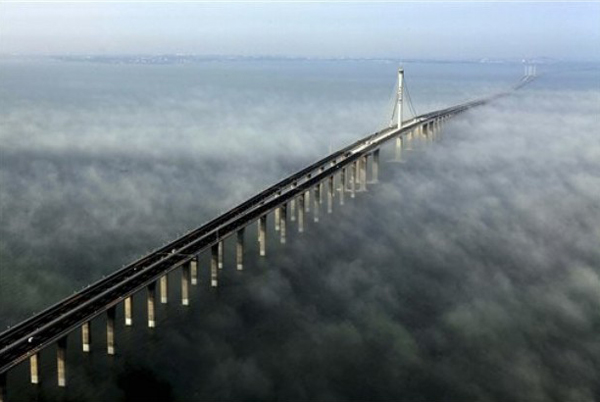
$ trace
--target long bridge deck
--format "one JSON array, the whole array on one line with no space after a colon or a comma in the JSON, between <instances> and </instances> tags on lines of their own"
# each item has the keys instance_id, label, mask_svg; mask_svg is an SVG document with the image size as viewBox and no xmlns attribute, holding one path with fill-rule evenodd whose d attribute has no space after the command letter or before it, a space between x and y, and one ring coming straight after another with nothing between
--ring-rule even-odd
<instances>
[{"instance_id":1,"label":"long bridge deck","mask_svg":"<svg viewBox=\"0 0 600 402\"><path fill-rule=\"evenodd\" d=\"M375 153L383 145L393 139L405 137L416 130L431 130L443 120L506 95L510 91L418 116L404 123L401 128L389 127L365 137L329 155L282 180L212 220L132 263L0 334L0 377L4 377L6 372L16 365L34 355L47 346L63 338L72 331L113 307L140 290L155 284L157 280L169 272L190 263L199 254L216 246L226 238L240 232L251 223L262 220L269 213L296 199L303 199L305 193L327 181L362 158ZM511 89L516 90L531 81L532 77L526 77Z\"/></svg>"}]
</instances>

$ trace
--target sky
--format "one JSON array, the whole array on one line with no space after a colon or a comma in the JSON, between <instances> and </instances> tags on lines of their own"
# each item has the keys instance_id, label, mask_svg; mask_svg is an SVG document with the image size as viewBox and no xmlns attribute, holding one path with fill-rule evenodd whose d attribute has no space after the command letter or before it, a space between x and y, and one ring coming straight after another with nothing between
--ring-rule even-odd
<instances>
[{"instance_id":1,"label":"sky","mask_svg":"<svg viewBox=\"0 0 600 402\"><path fill-rule=\"evenodd\" d=\"M205 55L264 55L318 57L374 57L439 59L522 58L546 57L559 59L600 60L600 3L518 3L474 2L388 3L149 3L36 2L32 3L2 2L0 6L0 54L143 54L186 53Z\"/></svg>"}]
</instances>

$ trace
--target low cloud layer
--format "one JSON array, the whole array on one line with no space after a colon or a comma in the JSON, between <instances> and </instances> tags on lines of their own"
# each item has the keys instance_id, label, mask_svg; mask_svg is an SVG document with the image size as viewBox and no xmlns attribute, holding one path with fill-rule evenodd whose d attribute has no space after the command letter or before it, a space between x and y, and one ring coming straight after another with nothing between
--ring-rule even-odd
<instances>
[{"instance_id":1,"label":"low cloud layer","mask_svg":"<svg viewBox=\"0 0 600 402\"><path fill-rule=\"evenodd\" d=\"M35 63L3 61L1 142L2 168L0 172L2 224L0 231L0 261L5 288L27 296L15 298L11 291L0 294L0 305L9 306L0 317L0 328L5 328L95 280L178 235L214 217L271 184L336 149L387 124L387 97L392 94L396 66L385 63L219 62L194 65L157 66L103 65L43 61ZM470 85L461 89L456 80L461 68L446 68L436 77L429 65L412 67L414 85L437 88L438 96L415 101L419 113L463 100L469 95L487 93L487 86ZM512 80L512 68L501 70L493 85L499 88ZM435 82L428 86L426 77L435 77Z\"/></svg>"},{"instance_id":2,"label":"low cloud layer","mask_svg":"<svg viewBox=\"0 0 600 402\"><path fill-rule=\"evenodd\" d=\"M93 363L75 349L70 357L70 384L66 394L59 394L52 379L42 385L41 398L89 400L97 399L134 400L147 395L161 395L165 400L248 399L374 400L593 401L600 398L597 376L600 371L600 205L600 140L595 134L600 90L582 87L562 78L563 86L551 84L548 76L514 95L450 121L439 142L405 153L405 164L383 163L381 182L317 223L309 222L305 235L298 235L292 222L287 246L278 245L271 231L267 259L256 258L255 231L249 229L246 271L233 272L230 243L219 291L209 292L206 286L206 255L202 261L201 281L187 310L177 305L179 273L171 276L170 305L158 307L159 323L153 334L144 327L143 294L137 295L134 329L118 328L117 355L112 362L103 355L103 320L95 320ZM264 117L244 126L263 110L268 117L282 103L269 99L248 105L246 118L225 126L235 159L216 157L220 139L192 136L194 123L185 121L190 113L173 106L171 123L181 125L164 140L158 129L149 146L134 129L131 148L117 146L126 131L106 137L94 135L76 145L73 132L63 141L34 140L28 152L16 136L3 148L3 182L15 191L2 191L3 225L2 258L16 268L2 278L31 296L22 300L35 308L51 297L69 293L69 287L110 271L109 267L185 228L191 219L204 220L320 155L330 139L315 134L309 141L301 134L316 122L340 133L339 141L352 137L374 119L368 102L355 101L336 112L298 105L297 121L263 136L259 127ZM23 368L17 369L14 384L24 396L32 393ZM24 314L25 307L1 313L7 324ZM42 355L46 378L54 378L51 354ZM32 256L16 234L27 234ZM182 147L171 138L187 130ZM14 196L27 202L28 208L18 207ZM138 121L154 121L150 112ZM246 152L253 147L264 149L262 153ZM238 144L251 131L252 140ZM389 147L381 159L393 157ZM47 289L37 299L37 289Z\"/></svg>"}]
</instances>

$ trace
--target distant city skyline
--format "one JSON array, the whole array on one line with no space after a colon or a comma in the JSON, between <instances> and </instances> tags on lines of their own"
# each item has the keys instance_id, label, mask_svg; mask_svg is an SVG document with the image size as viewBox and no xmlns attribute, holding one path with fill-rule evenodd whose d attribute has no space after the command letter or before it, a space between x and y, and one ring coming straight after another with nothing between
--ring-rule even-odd
<instances>
[{"instance_id":1,"label":"distant city skyline","mask_svg":"<svg viewBox=\"0 0 600 402\"><path fill-rule=\"evenodd\" d=\"M0 4L0 54L46 55L51 54L176 54L309 57L322 58L385 58L462 59L499 58L520 59L544 58L600 61L600 3L498 3L494 2L462 3L431 2L427 3L111 3L4 3Z\"/></svg>"}]
</instances>

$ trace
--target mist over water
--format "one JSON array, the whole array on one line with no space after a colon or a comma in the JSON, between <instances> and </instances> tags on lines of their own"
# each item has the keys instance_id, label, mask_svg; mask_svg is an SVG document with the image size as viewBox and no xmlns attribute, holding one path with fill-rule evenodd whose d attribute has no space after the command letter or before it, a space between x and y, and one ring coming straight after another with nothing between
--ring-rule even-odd
<instances>
[{"instance_id":1,"label":"mist over water","mask_svg":"<svg viewBox=\"0 0 600 402\"><path fill-rule=\"evenodd\" d=\"M290 221L287 245L279 245L271 221L266 259L257 258L254 226L248 228L245 272L234 272L231 240L226 243L227 255L218 291L207 290L207 256L202 257L200 284L192 289L191 307L179 306L179 272L170 275L170 304L158 306L156 330L145 329L143 293L134 298L136 313L133 328L123 328L122 311L118 311L117 357L104 356L104 317L94 320L93 354L83 357L77 332L69 338L69 387L57 390L52 347L42 353L42 383L38 389L28 384L25 364L9 373L10 395L32 400L138 400L146 395L170 400L243 399L389 400L592 401L600 399L600 143L596 125L600 109L600 83L597 70L550 73L512 96L449 121L439 142L405 153L405 164L382 163L381 183L349 200L315 225L309 214L307 232L300 236ZM199 225L318 158L385 125L397 65L380 62L271 61L155 66L61 63L1 65L0 122L1 157L0 184L0 328L15 323L180 234ZM410 64L405 65L407 83L418 114L508 88L521 76L520 65ZM383 161L393 158L391 145L382 154Z\"/></svg>"}]
</instances>

